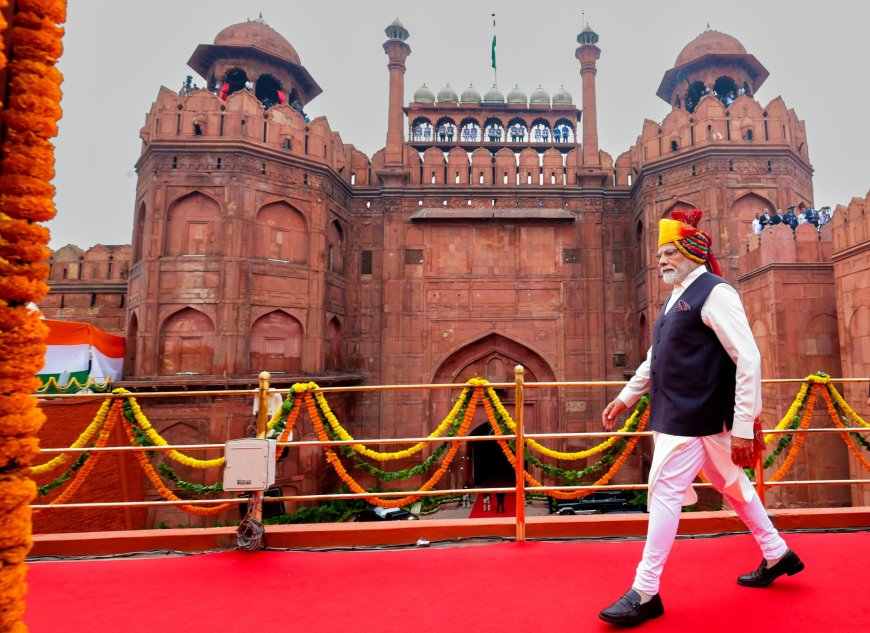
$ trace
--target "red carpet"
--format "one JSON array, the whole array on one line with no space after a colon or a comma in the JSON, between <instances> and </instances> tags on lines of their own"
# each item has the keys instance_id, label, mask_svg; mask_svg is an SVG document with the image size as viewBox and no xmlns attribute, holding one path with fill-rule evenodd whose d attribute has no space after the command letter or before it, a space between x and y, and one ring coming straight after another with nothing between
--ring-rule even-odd
<instances>
[{"instance_id":1,"label":"red carpet","mask_svg":"<svg viewBox=\"0 0 870 633\"><path fill-rule=\"evenodd\" d=\"M471 518L516 517L516 495L513 493L505 493L504 509L504 513L497 513L497 501L496 494L490 494L490 511L484 510L484 495L479 493L468 517Z\"/></svg>"},{"instance_id":2,"label":"red carpet","mask_svg":"<svg viewBox=\"0 0 870 633\"><path fill-rule=\"evenodd\" d=\"M384 551L321 552L229 552L183 557L30 563L27 623L32 633L103 631L137 633L164 631L199 633L266 631L332 632L498 632L559 633L616 630L599 620L596 614L629 587L643 542L525 542ZM785 537L806 563L806 570L793 577L783 577L765 590L737 586L734 577L755 567L761 556L749 535L677 541L666 570L662 590L666 615L643 625L642 631L725 633L740 631L839 633L868 630L870 603L865 594L870 570L870 533L790 534Z\"/></svg>"}]
</instances>

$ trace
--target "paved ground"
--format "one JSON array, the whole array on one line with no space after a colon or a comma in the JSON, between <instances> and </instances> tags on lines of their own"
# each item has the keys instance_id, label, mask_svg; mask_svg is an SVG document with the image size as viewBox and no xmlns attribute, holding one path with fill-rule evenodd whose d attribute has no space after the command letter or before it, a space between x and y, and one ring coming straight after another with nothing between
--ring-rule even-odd
<instances>
[{"instance_id":1,"label":"paved ground","mask_svg":"<svg viewBox=\"0 0 870 633\"><path fill-rule=\"evenodd\" d=\"M441 519L455 519L468 518L472 508L476 501L477 495L473 493L470 497L470 503L468 507L460 507L459 503L449 503L443 504L438 512L419 517L424 520ZM535 500L531 504L527 503L526 508L526 516L548 515L547 502ZM499 516L493 512L494 517Z\"/></svg>"}]
</instances>

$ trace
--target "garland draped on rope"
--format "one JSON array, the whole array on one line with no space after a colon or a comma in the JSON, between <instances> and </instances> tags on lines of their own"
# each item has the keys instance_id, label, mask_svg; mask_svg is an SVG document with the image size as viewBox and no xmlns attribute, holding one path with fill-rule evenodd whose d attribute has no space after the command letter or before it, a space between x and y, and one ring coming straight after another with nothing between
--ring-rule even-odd
<instances>
[{"instance_id":1,"label":"garland draped on rope","mask_svg":"<svg viewBox=\"0 0 870 633\"><path fill-rule=\"evenodd\" d=\"M108 392L111 384L111 380L100 381L93 377L88 377L84 382L80 382L75 376L70 377L68 382L63 386L60 385L55 377L51 375L46 382L38 387L35 392L40 394L51 393L60 393L62 394L79 392L86 389L96 392Z\"/></svg>"},{"instance_id":2,"label":"garland draped on rope","mask_svg":"<svg viewBox=\"0 0 870 633\"><path fill-rule=\"evenodd\" d=\"M365 459L382 462L404 459L422 451L426 443L420 442L409 448L390 452L375 451L359 443L340 446L338 451L323 446L327 462L351 491L360 494L369 493L350 473L341 458L351 459L354 467L375 477L382 482L405 480L435 470L417 491L410 490L401 498L372 497L368 502L386 508L405 506L420 498L419 492L433 489L443 477L463 442L444 441L416 466L396 471L385 470ZM603 486L612 480L636 447L639 437L613 436L588 449L571 452L555 451L529 438L525 438L524 457L528 463L567 485L577 485L589 477L599 476L590 486ZM489 423L506 458L516 469L516 443L500 436L516 434L516 424L486 380L476 378L469 381L446 416L428 437L466 438L477 407L482 402ZM267 437L286 442L304 408L320 441L338 440L355 442L354 438L340 423L316 383L294 383L283 403L267 423ZM169 443L157 432L134 398L122 389L116 389L103 403L93 420L70 448L104 447L113 426L120 418L131 443L142 447L165 446ZM840 429L870 427L843 399L825 374L819 373L807 377L786 413L775 428L779 430L805 430L810 426L819 392L835 425ZM150 460L157 451L146 451L135 454L139 464L157 491L167 500L181 501L162 480L190 494L205 495L221 491L222 483L198 484L182 480L167 462L160 462L155 469ZM73 495L93 468L100 453L81 453L66 472L38 489L42 496L72 479L69 487L53 503L62 503ZM780 481L791 468L805 441L806 433L788 433L780 436L774 449L764 462L764 468L772 467L781 454L788 449L785 459L767 481ZM645 430L649 415L649 399L643 396L619 432L639 432ZM217 468L225 463L225 458L197 459L172 449L165 454L169 460L197 469ZM870 445L861 433L845 433L842 438L862 467L870 471L870 463L860 451ZM598 460L582 469L565 469L543 461L538 455L564 461L573 461L599 455ZM30 468L33 475L48 472L68 462L70 453L63 453L44 464ZM184 511L204 516L220 513L232 504L225 503L205 508L186 504L179 507ZM577 498L590 494L592 490L567 491L559 490L545 493L557 499ZM526 471L522 474L529 485L543 486L532 474ZM770 445L777 434L769 433L763 438Z\"/></svg>"},{"instance_id":3,"label":"garland draped on rope","mask_svg":"<svg viewBox=\"0 0 870 633\"><path fill-rule=\"evenodd\" d=\"M500 437L504 434L497 418L502 417L506 425L511 426L509 413L501 405L496 394L492 388L488 388L484 402L488 418L495 434ZM592 484L593 486L606 485L621 468L635 447L641 436L633 436L626 443L620 455L613 462L607 472ZM638 432L644 430L649 417L649 408L644 401L640 401L625 428L636 423L632 418L639 417L635 427ZM546 495L559 499L576 499L590 494L594 490L589 489L568 492L564 491L548 491ZM498 439L499 444L507 459L516 471L516 455L506 440ZM533 486L538 487L544 485L526 470L522 473L526 482ZM524 456L529 454L524 451Z\"/></svg>"},{"instance_id":4,"label":"garland draped on rope","mask_svg":"<svg viewBox=\"0 0 870 633\"><path fill-rule=\"evenodd\" d=\"M461 423L456 431L456 437L462 437L467 436L478 402L482 398L483 387L478 379L473 379L469 384L475 383L473 389L464 389L463 394L468 394ZM313 423L318 437L322 441L329 441L330 437L325 425L326 411L320 408L325 401L321 402L310 393L305 393L305 402L309 416ZM342 481L354 492L360 494L368 492L351 476L343 465L339 456L329 446L323 446L327 461L334 469ZM437 471L419 488L418 492L430 490L437 484L446 472L460 447L460 442L452 442ZM392 508L405 506L418 500L422 495L410 494L400 498L388 498L374 497L368 499L369 503L385 508Z\"/></svg>"}]
</instances>

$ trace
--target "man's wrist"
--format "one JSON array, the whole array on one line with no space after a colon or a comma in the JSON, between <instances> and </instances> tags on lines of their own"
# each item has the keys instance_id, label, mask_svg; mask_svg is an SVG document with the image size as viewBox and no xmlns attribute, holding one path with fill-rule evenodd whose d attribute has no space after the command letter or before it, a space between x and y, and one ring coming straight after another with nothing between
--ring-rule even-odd
<instances>
[{"instance_id":1,"label":"man's wrist","mask_svg":"<svg viewBox=\"0 0 870 633\"><path fill-rule=\"evenodd\" d=\"M737 421L735 420L731 431L732 437L737 437L743 439L754 439L753 423L752 421L744 422Z\"/></svg>"}]
</instances>

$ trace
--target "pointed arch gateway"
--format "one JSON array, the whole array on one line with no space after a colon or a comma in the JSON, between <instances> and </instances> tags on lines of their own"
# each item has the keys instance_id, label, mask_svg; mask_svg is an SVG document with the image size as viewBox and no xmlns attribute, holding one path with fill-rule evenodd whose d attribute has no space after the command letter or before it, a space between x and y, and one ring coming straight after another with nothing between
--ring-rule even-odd
<instances>
[{"instance_id":1,"label":"pointed arch gateway","mask_svg":"<svg viewBox=\"0 0 870 633\"><path fill-rule=\"evenodd\" d=\"M497 333L490 333L452 352L438 367L431 382L461 384L474 377L484 378L493 383L515 383L515 366L523 365L525 382L551 382L556 380L555 373L548 362L541 355L524 344ZM466 482L478 486L514 485L515 474L496 441L475 441L465 445L451 484L460 487ZM529 432L555 431L558 426L559 401L556 390L532 389L524 391L524 428ZM440 390L431 394L431 420L441 420L459 394L459 390L449 392ZM471 435L493 435L483 407L478 407L471 425ZM515 390L511 388L497 388L498 397L511 415L516 416Z\"/></svg>"}]
</instances>

